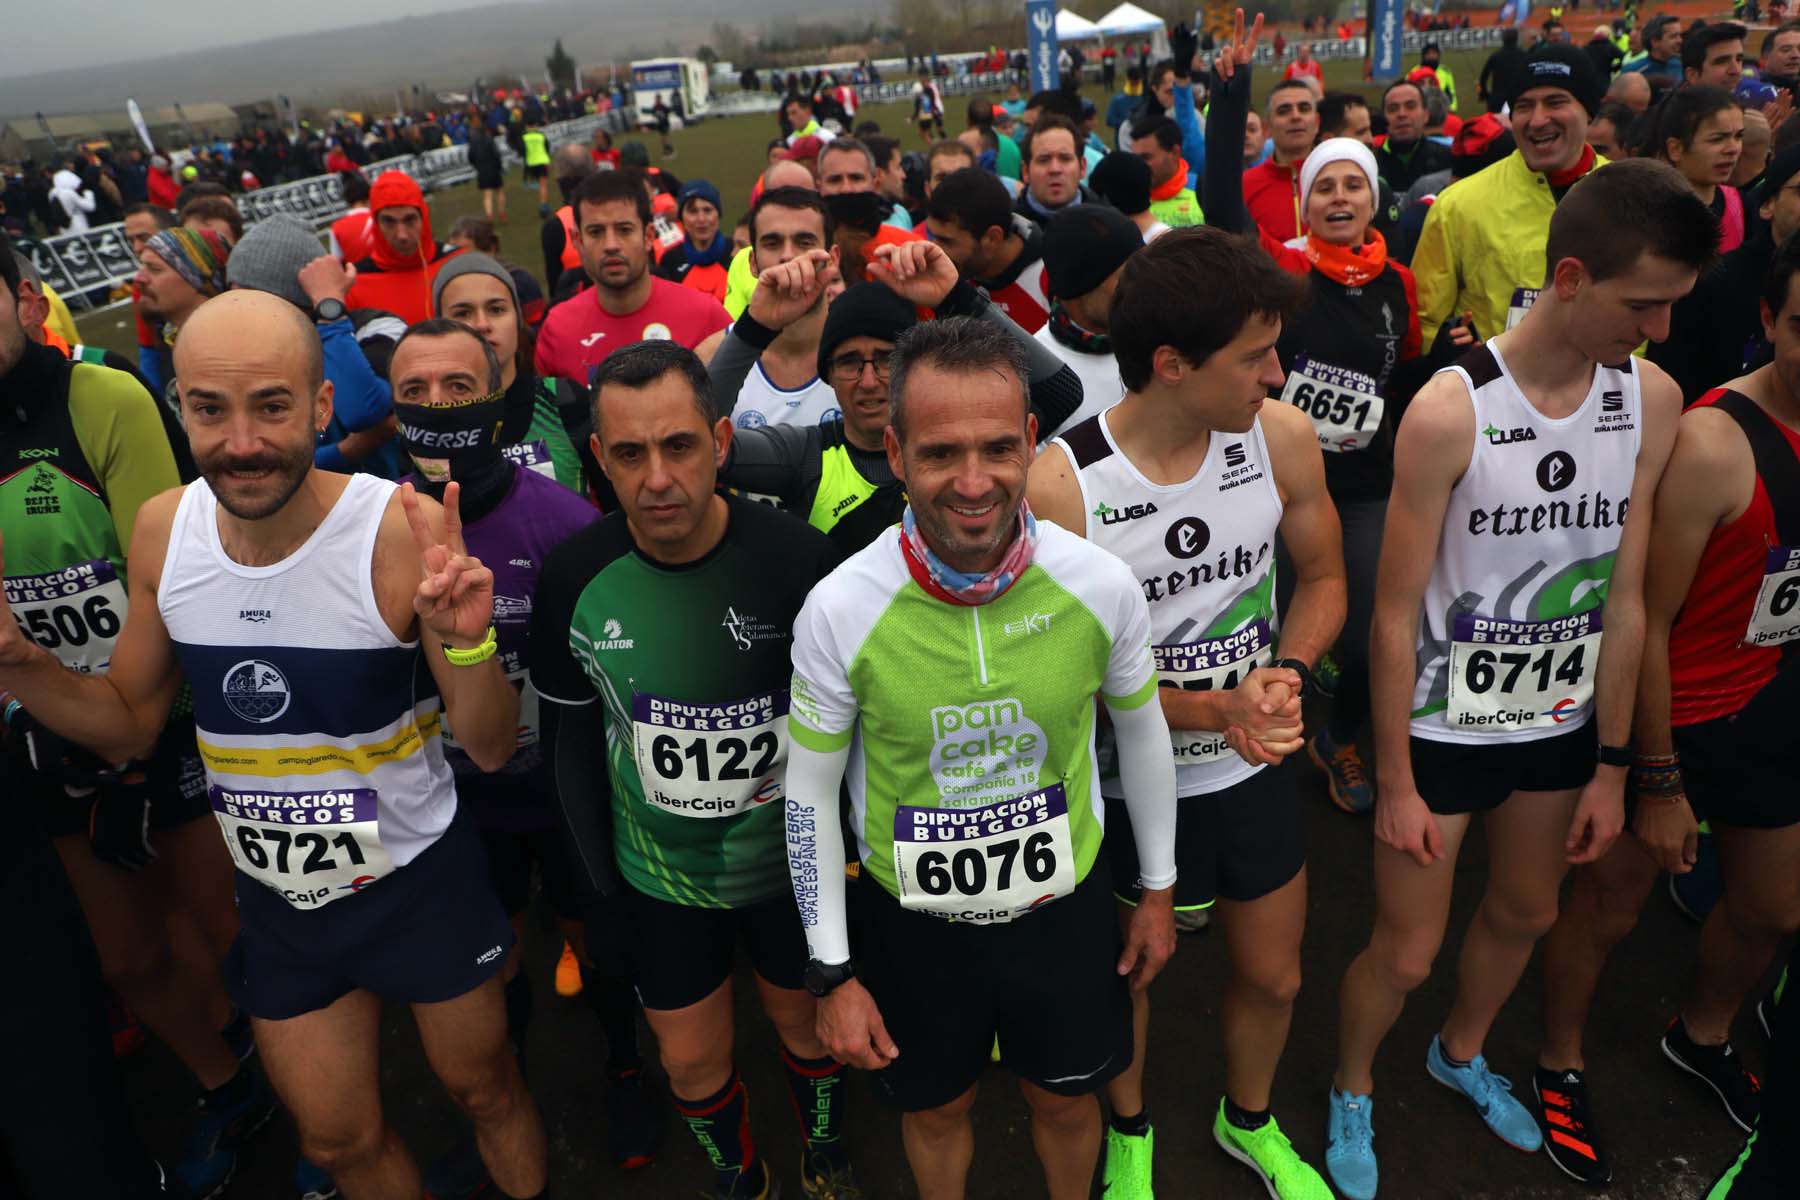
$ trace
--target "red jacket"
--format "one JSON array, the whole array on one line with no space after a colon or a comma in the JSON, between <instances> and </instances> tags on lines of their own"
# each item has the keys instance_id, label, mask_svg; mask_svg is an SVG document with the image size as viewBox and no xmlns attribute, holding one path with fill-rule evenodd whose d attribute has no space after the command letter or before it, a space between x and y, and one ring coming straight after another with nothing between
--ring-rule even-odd
<instances>
[{"instance_id":1,"label":"red jacket","mask_svg":"<svg viewBox=\"0 0 1800 1200\"><path fill-rule=\"evenodd\" d=\"M170 172L153 166L149 168L147 176L147 195L150 202L173 212L181 187Z\"/></svg>"},{"instance_id":2,"label":"red jacket","mask_svg":"<svg viewBox=\"0 0 1800 1200\"><path fill-rule=\"evenodd\" d=\"M1260 229L1279 241L1285 242L1301 235L1303 222L1300 205L1299 184L1300 161L1289 166L1277 165L1272 157L1243 173L1243 193L1246 206Z\"/></svg>"},{"instance_id":3,"label":"red jacket","mask_svg":"<svg viewBox=\"0 0 1800 1200\"><path fill-rule=\"evenodd\" d=\"M460 252L433 240L429 209L416 182L401 171L388 171L372 184L369 209L373 215L389 208L415 208L422 216L420 245L415 257L404 258L394 252L381 233L379 225L372 217L369 256L356 263L357 276L348 296L348 308L375 308L389 311L410 325L432 317L432 282L445 261Z\"/></svg>"}]
</instances>

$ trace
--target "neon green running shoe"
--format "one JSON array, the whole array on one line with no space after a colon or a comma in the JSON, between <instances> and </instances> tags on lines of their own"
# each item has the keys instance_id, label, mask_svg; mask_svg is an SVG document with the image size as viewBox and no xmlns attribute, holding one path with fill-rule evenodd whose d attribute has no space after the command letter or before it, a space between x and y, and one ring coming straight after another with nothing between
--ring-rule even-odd
<instances>
[{"instance_id":1,"label":"neon green running shoe","mask_svg":"<svg viewBox=\"0 0 1800 1200\"><path fill-rule=\"evenodd\" d=\"M1247 1166L1259 1176L1272 1200L1333 1200L1333 1193L1315 1169L1300 1158L1272 1115L1258 1130L1248 1131L1238 1128L1227 1121L1222 1098L1213 1128L1214 1141L1229 1155Z\"/></svg>"},{"instance_id":2,"label":"neon green running shoe","mask_svg":"<svg viewBox=\"0 0 1800 1200\"><path fill-rule=\"evenodd\" d=\"M1104 1178L1102 1193L1106 1200L1153 1200L1152 1179L1152 1163L1154 1128L1150 1128L1141 1136L1123 1134L1109 1126L1107 1133Z\"/></svg>"}]
</instances>

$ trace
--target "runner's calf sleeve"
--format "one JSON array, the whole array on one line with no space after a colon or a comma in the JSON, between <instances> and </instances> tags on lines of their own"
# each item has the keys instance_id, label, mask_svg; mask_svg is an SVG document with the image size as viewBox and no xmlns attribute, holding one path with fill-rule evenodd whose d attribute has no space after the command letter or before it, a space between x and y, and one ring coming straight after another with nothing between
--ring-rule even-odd
<instances>
[{"instance_id":1,"label":"runner's calf sleeve","mask_svg":"<svg viewBox=\"0 0 1800 1200\"><path fill-rule=\"evenodd\" d=\"M1175 881L1176 774L1167 723L1156 694L1136 708L1122 708L1109 699L1104 702L1114 728L1120 779L1137 848L1141 886L1148 891L1170 887ZM1119 886L1132 881L1114 881Z\"/></svg>"},{"instance_id":2,"label":"runner's calf sleeve","mask_svg":"<svg viewBox=\"0 0 1800 1200\"><path fill-rule=\"evenodd\" d=\"M729 1193L757 1161L750 1127L747 1090L735 1068L724 1086L711 1096L696 1101L675 1096L675 1107L709 1160L717 1175L717 1187L720 1192Z\"/></svg>"},{"instance_id":3,"label":"runner's calf sleeve","mask_svg":"<svg viewBox=\"0 0 1800 1200\"><path fill-rule=\"evenodd\" d=\"M800 1059L784 1047L781 1052L790 1093L808 1150L839 1163L845 1158L842 1141L843 1089L846 1077L846 1067L829 1056L815 1059Z\"/></svg>"},{"instance_id":4,"label":"runner's calf sleeve","mask_svg":"<svg viewBox=\"0 0 1800 1200\"><path fill-rule=\"evenodd\" d=\"M599 1019L607 1042L609 1069L616 1071L634 1069L642 1065L636 1018L638 1003L634 990L629 982L584 964L580 968L584 995Z\"/></svg>"},{"instance_id":5,"label":"runner's calf sleeve","mask_svg":"<svg viewBox=\"0 0 1800 1200\"><path fill-rule=\"evenodd\" d=\"M794 739L790 745L786 781L785 824L790 872L811 958L826 963L842 963L850 958L845 903L845 848L838 813L839 790L849 757L849 747L827 753L813 751ZM1165 757L1170 757L1169 795L1173 797L1173 769L1166 732L1163 737ZM1171 803L1168 837L1171 847L1173 839L1173 808Z\"/></svg>"}]
</instances>

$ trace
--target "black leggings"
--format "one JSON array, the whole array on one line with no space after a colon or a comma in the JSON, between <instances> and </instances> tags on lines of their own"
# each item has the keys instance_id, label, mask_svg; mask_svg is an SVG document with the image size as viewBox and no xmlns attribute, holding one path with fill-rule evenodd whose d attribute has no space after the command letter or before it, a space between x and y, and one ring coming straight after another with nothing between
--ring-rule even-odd
<instances>
[{"instance_id":1,"label":"black leggings","mask_svg":"<svg viewBox=\"0 0 1800 1200\"><path fill-rule=\"evenodd\" d=\"M1369 712L1369 638L1376 587L1376 577L1388 501L1384 499L1338 502L1347 580L1347 616L1333 652L1341 672L1328 723L1331 740L1339 745L1354 742ZM1283 542L1278 549L1277 601L1285 623L1295 588L1294 565Z\"/></svg>"},{"instance_id":2,"label":"black leggings","mask_svg":"<svg viewBox=\"0 0 1800 1200\"><path fill-rule=\"evenodd\" d=\"M0 987L0 1024L11 1040L3 1058L8 1078L0 1093L0 1194L32 1200L70 1197L139 1200L163 1196L160 1171L133 1130L115 1069L98 958L76 898L48 840L34 831L0 863L0 906L10 960L26 966Z\"/></svg>"}]
</instances>

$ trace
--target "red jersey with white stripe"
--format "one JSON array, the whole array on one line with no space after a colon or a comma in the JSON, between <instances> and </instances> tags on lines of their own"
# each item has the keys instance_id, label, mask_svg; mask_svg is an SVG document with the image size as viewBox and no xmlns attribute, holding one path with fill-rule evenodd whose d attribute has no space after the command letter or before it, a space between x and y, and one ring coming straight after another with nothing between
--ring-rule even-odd
<instances>
[{"instance_id":1,"label":"red jersey with white stripe","mask_svg":"<svg viewBox=\"0 0 1800 1200\"><path fill-rule=\"evenodd\" d=\"M1028 333L1035 333L1046 324L1050 300L1048 295L1047 270L1041 262L1033 261L1011 281L1001 286L988 288L990 299L1013 321Z\"/></svg>"}]
</instances>

